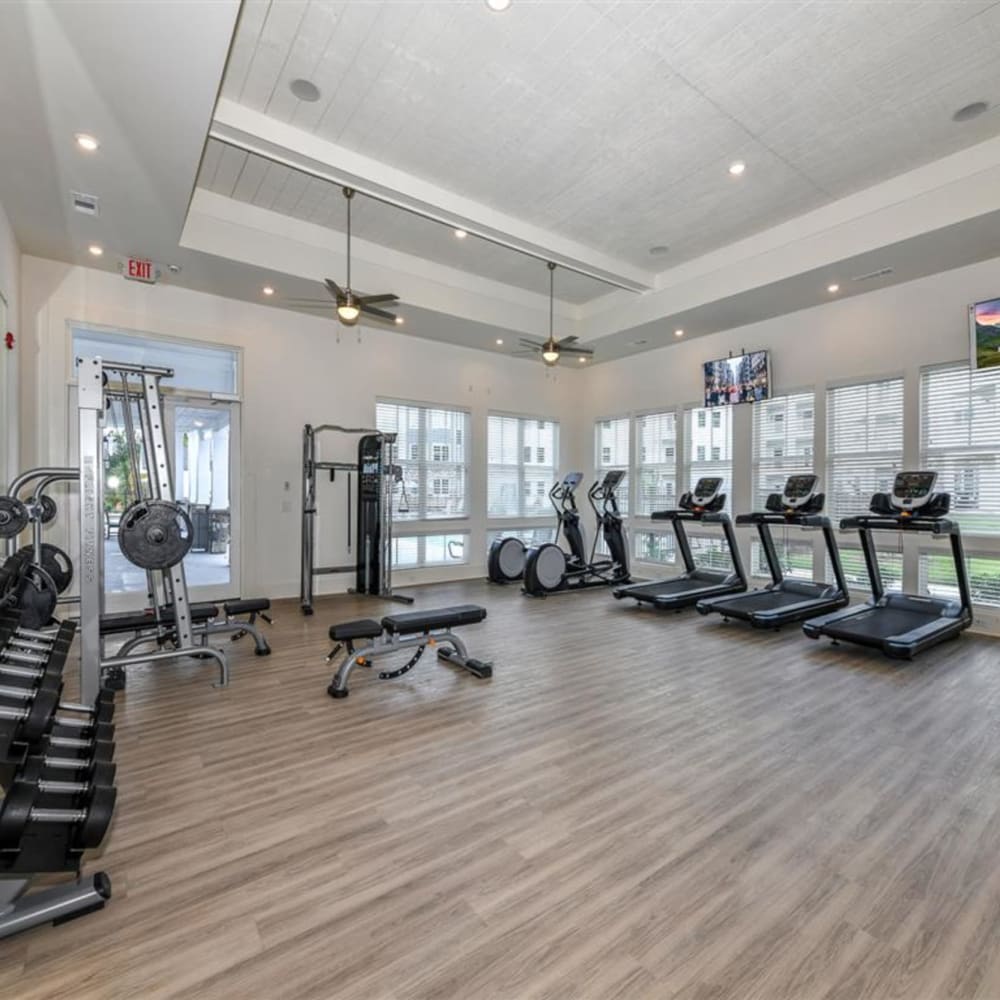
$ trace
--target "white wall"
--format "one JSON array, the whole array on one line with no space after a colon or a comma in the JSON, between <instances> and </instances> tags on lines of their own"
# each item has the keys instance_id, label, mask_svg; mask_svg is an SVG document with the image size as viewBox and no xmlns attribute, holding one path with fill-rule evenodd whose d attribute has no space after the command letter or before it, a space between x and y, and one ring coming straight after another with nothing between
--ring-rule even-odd
<instances>
[{"instance_id":1,"label":"white wall","mask_svg":"<svg viewBox=\"0 0 1000 1000\"><path fill-rule=\"evenodd\" d=\"M962 268L712 335L681 340L665 348L592 368L582 374L584 382L577 448L587 450L587 469L593 470L593 424L596 419L693 404L702 400L702 363L746 350L766 349L771 352L773 395L810 388L816 389L816 471L822 476L825 464L825 388L830 384L885 375L903 375L905 399L905 464L915 468L919 463L919 374L922 366L969 359L968 304L1000 294L1000 259ZM734 408L733 510L751 509L751 405ZM1000 554L1000 541L967 538L966 548ZM908 587L915 586L916 555L908 551L905 567ZM992 629L1000 626L1000 616L984 612L979 623ZM749 533L742 536L744 558L749 566ZM665 575L662 568L638 567L647 575Z\"/></svg>"},{"instance_id":2,"label":"white wall","mask_svg":"<svg viewBox=\"0 0 1000 1000\"><path fill-rule=\"evenodd\" d=\"M68 455L68 430L76 416L67 413L67 384L71 373L68 320L229 345L243 349L242 466L242 592L286 596L298 594L299 526L302 429L304 422L372 426L376 396L461 406L471 411L470 511L485 511L486 413L493 409L560 419L571 410L570 387L580 382L575 373L549 379L541 366L376 329L350 330L342 330L339 344L333 322L268 307L162 285L149 286L128 282L114 274L24 256L22 267L24 350L22 465L66 462ZM326 502L316 533L324 541L319 562L349 562L342 544L346 514L341 494L324 490ZM461 575L484 575L487 523L481 514L464 523L432 522L446 530L470 530L472 559ZM399 572L398 583L441 577L442 570ZM321 590L344 590L351 580L327 577ZM345 438L345 453L326 458L353 460L354 441Z\"/></svg>"},{"instance_id":3,"label":"white wall","mask_svg":"<svg viewBox=\"0 0 1000 1000\"><path fill-rule=\"evenodd\" d=\"M0 294L6 302L6 310L0 302L0 341L9 330L18 339L13 351L0 344L0 462L0 480L6 485L15 474L17 463L18 420L19 411L18 388L18 369L21 350L19 301L20 295L20 252L4 209L0 204ZM5 485L0 488L2 493Z\"/></svg>"}]
</instances>

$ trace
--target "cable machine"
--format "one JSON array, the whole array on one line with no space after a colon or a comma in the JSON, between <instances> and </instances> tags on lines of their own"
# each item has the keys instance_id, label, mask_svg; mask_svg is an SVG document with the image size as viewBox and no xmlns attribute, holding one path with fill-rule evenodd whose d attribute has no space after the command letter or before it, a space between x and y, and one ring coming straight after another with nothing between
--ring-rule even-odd
<instances>
[{"instance_id":1,"label":"cable machine","mask_svg":"<svg viewBox=\"0 0 1000 1000\"><path fill-rule=\"evenodd\" d=\"M395 484L403 482L401 468L395 461L396 434L365 428L352 428L328 424L314 426L306 424L303 434L302 509L300 602L303 615L313 614L314 578L319 575L355 572L356 584L347 592L413 604L413 598L393 593L391 580L392 564L393 495ZM315 519L317 512L317 474L327 470L333 482L338 471L347 473L347 550L352 552L352 530L356 556L354 564L315 566ZM356 463L319 460L316 436L324 432L361 436L358 442ZM357 504L356 521L352 509L352 501ZM406 502L404 485L401 508ZM352 483L352 475L357 477L356 488Z\"/></svg>"}]
</instances>

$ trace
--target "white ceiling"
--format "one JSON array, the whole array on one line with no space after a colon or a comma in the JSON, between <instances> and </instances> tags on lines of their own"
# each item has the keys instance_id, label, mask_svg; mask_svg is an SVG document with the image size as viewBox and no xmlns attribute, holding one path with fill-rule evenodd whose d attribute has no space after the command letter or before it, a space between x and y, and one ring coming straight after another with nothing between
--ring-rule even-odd
<instances>
[{"instance_id":1,"label":"white ceiling","mask_svg":"<svg viewBox=\"0 0 1000 1000\"><path fill-rule=\"evenodd\" d=\"M549 273L543 261L471 235L462 240L456 239L453 228L358 194L352 206L352 233L355 237L545 295L549 292ZM207 145L196 185L227 197L342 232L346 226L346 208L341 186L211 138ZM602 281L564 269L557 269L555 284L556 296L566 302L583 303L607 293L612 288Z\"/></svg>"},{"instance_id":2,"label":"white ceiling","mask_svg":"<svg viewBox=\"0 0 1000 1000\"><path fill-rule=\"evenodd\" d=\"M336 143L641 267L674 265L1000 132L1000 4L986 0L934 2L767 2L751 0L513 2L508 11L495 15L481 2L334 2L330 0L246 0L222 87L222 96ZM960 126L950 119L955 109L980 99L994 103L987 115ZM298 76L314 81L324 96L313 104L297 101L287 85ZM744 178L733 180L725 168L735 158L749 164ZM647 250L658 243L671 246L668 258L650 258Z\"/></svg>"}]
</instances>

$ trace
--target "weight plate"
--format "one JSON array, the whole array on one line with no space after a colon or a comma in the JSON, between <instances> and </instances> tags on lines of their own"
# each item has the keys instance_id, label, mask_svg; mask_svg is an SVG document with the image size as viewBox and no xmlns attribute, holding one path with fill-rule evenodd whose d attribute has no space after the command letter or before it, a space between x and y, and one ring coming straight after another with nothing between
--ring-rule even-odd
<instances>
[{"instance_id":1,"label":"weight plate","mask_svg":"<svg viewBox=\"0 0 1000 1000\"><path fill-rule=\"evenodd\" d=\"M52 619L57 604L58 594L55 584L50 575L42 568L31 564L22 576L14 604L21 610L20 627L27 629L37 629L47 626Z\"/></svg>"},{"instance_id":2,"label":"weight plate","mask_svg":"<svg viewBox=\"0 0 1000 1000\"><path fill-rule=\"evenodd\" d=\"M181 562L193 543L193 526L189 517L177 504L162 500L141 500L129 507L122 515L118 530L118 540L121 551L130 562L144 569L163 570L168 569Z\"/></svg>"},{"instance_id":3,"label":"weight plate","mask_svg":"<svg viewBox=\"0 0 1000 1000\"><path fill-rule=\"evenodd\" d=\"M27 525L29 521L28 511L24 504L15 497L7 496L0 496L0 538L16 537Z\"/></svg>"},{"instance_id":4,"label":"weight plate","mask_svg":"<svg viewBox=\"0 0 1000 1000\"><path fill-rule=\"evenodd\" d=\"M87 810L87 815L77 833L76 846L86 849L96 848L101 844L113 817L117 793L115 787L97 786L93 790Z\"/></svg>"},{"instance_id":5,"label":"weight plate","mask_svg":"<svg viewBox=\"0 0 1000 1000\"><path fill-rule=\"evenodd\" d=\"M57 506L55 502L49 495L44 494L40 496L39 505L39 516L42 523L47 524L54 520L57 514Z\"/></svg>"},{"instance_id":6,"label":"weight plate","mask_svg":"<svg viewBox=\"0 0 1000 1000\"><path fill-rule=\"evenodd\" d=\"M65 593L73 579L73 565L68 555L58 547L50 543L41 543L41 567L52 579L59 594ZM34 557L34 550L32 546L25 546L17 553L30 562Z\"/></svg>"},{"instance_id":7,"label":"weight plate","mask_svg":"<svg viewBox=\"0 0 1000 1000\"><path fill-rule=\"evenodd\" d=\"M0 811L0 848L10 849L18 846L29 820L31 810L37 796L37 785L15 780L6 791L3 802L3 807Z\"/></svg>"}]
</instances>

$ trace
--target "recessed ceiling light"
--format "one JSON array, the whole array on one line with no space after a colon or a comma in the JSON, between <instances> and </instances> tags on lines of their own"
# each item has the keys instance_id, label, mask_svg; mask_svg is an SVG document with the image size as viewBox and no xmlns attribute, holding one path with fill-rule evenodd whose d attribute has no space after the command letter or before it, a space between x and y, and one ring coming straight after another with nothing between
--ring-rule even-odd
<instances>
[{"instance_id":1,"label":"recessed ceiling light","mask_svg":"<svg viewBox=\"0 0 1000 1000\"><path fill-rule=\"evenodd\" d=\"M262 289L262 293L266 296L273 296L275 289L271 286L266 285Z\"/></svg>"},{"instance_id":2,"label":"recessed ceiling light","mask_svg":"<svg viewBox=\"0 0 1000 1000\"><path fill-rule=\"evenodd\" d=\"M669 253L669 246L665 245L657 245L649 248L649 254L653 256L662 256Z\"/></svg>"},{"instance_id":3,"label":"recessed ceiling light","mask_svg":"<svg viewBox=\"0 0 1000 1000\"><path fill-rule=\"evenodd\" d=\"M579 363L585 363L587 359L585 356L581 356L577 359Z\"/></svg>"},{"instance_id":4,"label":"recessed ceiling light","mask_svg":"<svg viewBox=\"0 0 1000 1000\"><path fill-rule=\"evenodd\" d=\"M466 230L460 229L455 229L454 234L457 239L465 239L468 234Z\"/></svg>"},{"instance_id":5,"label":"recessed ceiling light","mask_svg":"<svg viewBox=\"0 0 1000 1000\"><path fill-rule=\"evenodd\" d=\"M403 316L396 316L394 321L396 325L403 325L405 321Z\"/></svg>"},{"instance_id":6,"label":"recessed ceiling light","mask_svg":"<svg viewBox=\"0 0 1000 1000\"><path fill-rule=\"evenodd\" d=\"M502 346L504 342L502 338L497 338L495 343L499 346Z\"/></svg>"},{"instance_id":7,"label":"recessed ceiling light","mask_svg":"<svg viewBox=\"0 0 1000 1000\"><path fill-rule=\"evenodd\" d=\"M81 150L88 152L94 152L99 148L100 144L98 140L92 135L85 133L75 133L75 139L76 143Z\"/></svg>"},{"instance_id":8,"label":"recessed ceiling light","mask_svg":"<svg viewBox=\"0 0 1000 1000\"><path fill-rule=\"evenodd\" d=\"M507 10L510 6L512 0L486 0L486 6L491 10L495 12L501 12Z\"/></svg>"},{"instance_id":9,"label":"recessed ceiling light","mask_svg":"<svg viewBox=\"0 0 1000 1000\"><path fill-rule=\"evenodd\" d=\"M976 101L965 106L957 110L952 116L952 120L959 123L963 123L971 120L985 113L990 108L988 102L982 101Z\"/></svg>"},{"instance_id":10,"label":"recessed ceiling light","mask_svg":"<svg viewBox=\"0 0 1000 1000\"><path fill-rule=\"evenodd\" d=\"M682 337L684 334L684 330L679 328L675 329L674 333L675 337Z\"/></svg>"},{"instance_id":11,"label":"recessed ceiling light","mask_svg":"<svg viewBox=\"0 0 1000 1000\"><path fill-rule=\"evenodd\" d=\"M104 251L101 246L96 244L91 244L88 248L89 253L95 257L99 257L103 255Z\"/></svg>"},{"instance_id":12,"label":"recessed ceiling light","mask_svg":"<svg viewBox=\"0 0 1000 1000\"><path fill-rule=\"evenodd\" d=\"M837 293L840 287L838 283L833 283L829 285L828 284L827 289L828 293L833 294Z\"/></svg>"},{"instance_id":13,"label":"recessed ceiling light","mask_svg":"<svg viewBox=\"0 0 1000 1000\"><path fill-rule=\"evenodd\" d=\"M728 167L729 173L733 176L740 176L745 172L746 166L745 162L741 161L735 161Z\"/></svg>"},{"instance_id":14,"label":"recessed ceiling light","mask_svg":"<svg viewBox=\"0 0 1000 1000\"><path fill-rule=\"evenodd\" d=\"M311 103L320 100L321 93L317 86L309 80L298 78L290 82L290 90L296 98L302 101Z\"/></svg>"}]
</instances>

